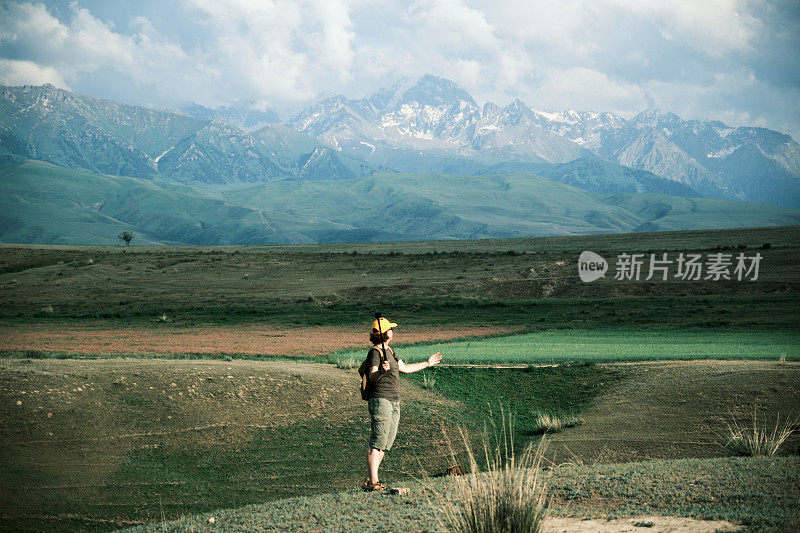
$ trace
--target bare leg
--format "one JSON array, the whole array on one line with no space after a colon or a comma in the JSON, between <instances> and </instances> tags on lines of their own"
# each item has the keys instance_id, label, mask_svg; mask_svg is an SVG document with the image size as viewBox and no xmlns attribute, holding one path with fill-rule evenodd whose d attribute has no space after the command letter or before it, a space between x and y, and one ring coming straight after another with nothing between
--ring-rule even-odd
<instances>
[{"instance_id":1,"label":"bare leg","mask_svg":"<svg viewBox=\"0 0 800 533\"><path fill-rule=\"evenodd\" d=\"M368 447L367 455L368 473L368 478L370 485L379 482L378 469L380 464L384 456L385 452L374 448Z\"/></svg>"}]
</instances>

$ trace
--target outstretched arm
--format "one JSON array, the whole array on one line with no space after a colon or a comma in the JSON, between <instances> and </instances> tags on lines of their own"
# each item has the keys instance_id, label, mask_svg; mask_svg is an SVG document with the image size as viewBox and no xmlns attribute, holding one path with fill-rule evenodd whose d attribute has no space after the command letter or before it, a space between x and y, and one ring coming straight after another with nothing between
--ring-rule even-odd
<instances>
[{"instance_id":1,"label":"outstretched arm","mask_svg":"<svg viewBox=\"0 0 800 533\"><path fill-rule=\"evenodd\" d=\"M427 361L420 362L418 363L406 364L401 360L398 361L398 368L400 372L405 373L412 373L435 365L440 363L442 358L439 352L437 352L429 357Z\"/></svg>"}]
</instances>

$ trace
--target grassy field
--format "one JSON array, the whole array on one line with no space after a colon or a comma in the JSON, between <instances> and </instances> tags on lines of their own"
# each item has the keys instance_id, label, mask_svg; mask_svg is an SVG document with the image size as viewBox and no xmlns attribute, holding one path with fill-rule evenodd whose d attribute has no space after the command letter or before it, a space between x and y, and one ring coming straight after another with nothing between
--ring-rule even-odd
<instances>
[{"instance_id":1,"label":"grassy field","mask_svg":"<svg viewBox=\"0 0 800 533\"><path fill-rule=\"evenodd\" d=\"M104 530L291 497L307 497L357 487L363 479L363 452L369 429L365 403L357 396L357 373L318 363L286 362L132 359L96 360L5 360L0 375L0 415L5 422L1 428L0 511L9 530ZM728 413L752 417L753 400L771 422L777 414L783 419L800 412L800 365L796 362L693 362L560 365L555 367L490 369L455 367L437 369L433 390L422 389L420 372L403 381L402 431L382 470L386 481L395 484L442 472L453 462L441 426L455 439L459 425L476 437L501 405L516 413L518 443L539 437L533 426L537 412L580 414L585 423L552 436L552 462L580 460L589 466L632 457L638 460L729 456L721 444ZM689 490L680 484L664 484L664 492ZM793 454L800 440L793 437L784 449ZM775 520L768 511L754 518ZM402 523L404 506L396 517Z\"/></svg>"},{"instance_id":2,"label":"grassy field","mask_svg":"<svg viewBox=\"0 0 800 533\"><path fill-rule=\"evenodd\" d=\"M184 514L296 496L317 494L358 486L363 480L363 456L369 431L366 405L357 394L358 374L323 364L245 361L118 359L96 360L4 360L0 374L0 440L3 444L0 511L18 530L107 529ZM487 415L486 404L461 402L456 398L425 390L403 380L403 433L384 465L385 478L394 481L443 472L450 459L441 424L454 435L456 423L479 431ZM513 386L506 386L507 373L487 374L468 369L450 384L478 379L487 392L500 388L518 392L516 401L504 404L520 411L535 406L571 405L576 411L616 378L613 371L587 366L530 372L514 371Z\"/></svg>"},{"instance_id":3,"label":"grassy field","mask_svg":"<svg viewBox=\"0 0 800 533\"><path fill-rule=\"evenodd\" d=\"M800 475L800 461L796 458L783 457L771 459L690 459L590 466L567 466L556 469L548 478L550 491L554 498L550 514L578 517L573 522L571 531L581 531L581 518L592 516L607 519L659 515L691 517L704 520L726 520L743 525L750 531L796 531L800 526L800 517L797 513L797 480ZM346 531L357 529L379 530L387 527L395 531L440 531L430 491L447 491L447 480L428 480L423 484L410 482L410 496L396 497L348 491L311 498L299 498L235 509L221 510L127 530L145 532L168 531L212 531L221 528L233 531L257 530ZM213 527L207 520L213 516L215 520Z\"/></svg>"},{"instance_id":4,"label":"grassy field","mask_svg":"<svg viewBox=\"0 0 800 533\"><path fill-rule=\"evenodd\" d=\"M165 314L174 326L208 323L245 324L255 322L300 326L365 324L376 309L404 325L457 326L518 326L540 330L558 328L655 327L798 328L800 302L796 266L800 260L800 226L792 227L612 235L450 242L258 247L116 247L0 246L0 318L9 324L52 319L109 319L150 326ZM577 256L584 250L592 250L610 259L618 253L671 253L673 258L678 252L763 254L758 281L656 281L622 282L606 278L587 284L577 278Z\"/></svg>"},{"instance_id":5,"label":"grassy field","mask_svg":"<svg viewBox=\"0 0 800 533\"><path fill-rule=\"evenodd\" d=\"M786 515L798 497L785 478L797 475L796 457L767 460L732 459L720 443L731 415L748 421L755 409L770 422L800 414L799 334L800 326L800 227L473 241L248 247L0 246L0 482L0 512L7 530L105 531L252 504L277 503L218 514L231 526L301 520L311 529L344 522L375 499L336 492L360 485L367 428L366 406L357 396L357 374L327 363L338 358L362 359L373 311L381 311L397 323L398 354L410 362L441 350L449 364L405 377L401 436L382 469L391 484L441 472L452 462L441 430L463 426L477 436L491 412L507 407L516 414L519 443L538 438L537 418L540 413L579 416L583 423L553 435L551 460L561 463L576 455L586 466L558 470L556 512L634 515L647 512L725 518L757 527L796 530ZM576 256L590 249L609 259L620 253L762 253L759 281L580 282ZM404 504L391 516L397 528L428 523ZM706 473L690 487L671 474L694 470ZM518 363L518 368L469 368L465 363ZM587 478L589 492L575 492L574 476ZM781 453L795 455L800 441L795 434ZM335 502L347 500L340 514L320 515ZM660 459L672 462L607 465Z\"/></svg>"}]
</instances>

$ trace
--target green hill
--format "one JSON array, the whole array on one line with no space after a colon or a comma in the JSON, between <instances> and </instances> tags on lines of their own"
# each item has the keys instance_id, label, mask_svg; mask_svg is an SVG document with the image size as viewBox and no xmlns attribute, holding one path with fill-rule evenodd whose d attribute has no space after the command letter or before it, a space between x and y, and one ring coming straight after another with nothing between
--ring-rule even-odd
<instances>
[{"instance_id":1,"label":"green hill","mask_svg":"<svg viewBox=\"0 0 800 533\"><path fill-rule=\"evenodd\" d=\"M352 241L351 233L380 232L400 234L412 239L458 239L544 235L561 235L795 224L800 220L800 211L763 204L640 193L599 194L572 187L537 176L522 174L490 176L460 176L441 174L391 174L385 173L354 180L305 182L278 182L226 193L231 202L273 212L291 213L318 226L332 220L352 228L326 233L327 229L308 234L315 242Z\"/></svg>"},{"instance_id":2,"label":"green hill","mask_svg":"<svg viewBox=\"0 0 800 533\"><path fill-rule=\"evenodd\" d=\"M24 161L0 168L0 238L5 242L64 244L73 243L119 244L117 236L123 229L135 232L134 244L175 244L189 242L208 243L241 242L284 242L293 236L280 234L271 241L258 210L227 204L212 191L134 178L101 175L81 170L66 169L38 161Z\"/></svg>"},{"instance_id":3,"label":"green hill","mask_svg":"<svg viewBox=\"0 0 800 533\"><path fill-rule=\"evenodd\" d=\"M254 244L456 239L609 233L668 230L792 225L800 223L800 211L764 204L641 193L597 194L532 175L462 176L439 174L380 174L349 180L280 181L232 191L216 191L151 180L99 174L83 170L67 169L39 161L24 160L0 167L0 239L4 242L54 244L114 244L120 231L131 230L137 235L134 244Z\"/></svg>"}]
</instances>

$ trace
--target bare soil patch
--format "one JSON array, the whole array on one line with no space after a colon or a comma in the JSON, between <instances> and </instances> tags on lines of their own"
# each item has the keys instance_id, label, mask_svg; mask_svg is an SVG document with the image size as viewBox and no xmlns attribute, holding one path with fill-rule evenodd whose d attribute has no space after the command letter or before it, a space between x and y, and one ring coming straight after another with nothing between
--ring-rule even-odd
<instances>
[{"instance_id":1,"label":"bare soil patch","mask_svg":"<svg viewBox=\"0 0 800 533\"><path fill-rule=\"evenodd\" d=\"M0 323L0 350L25 351L29 350L81 354L128 354L147 355L170 354L239 354L273 356L319 356L341 349L365 348L369 345L367 327L361 326L278 327L267 324L227 325L205 324L190 327L173 325L167 323L148 326L116 325L112 322L101 321L86 323L75 323L58 321L10 325ZM444 330L428 326L410 326L399 330L396 341L403 343L432 342L461 338L511 333L520 329L511 327L463 327Z\"/></svg>"}]
</instances>

